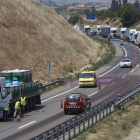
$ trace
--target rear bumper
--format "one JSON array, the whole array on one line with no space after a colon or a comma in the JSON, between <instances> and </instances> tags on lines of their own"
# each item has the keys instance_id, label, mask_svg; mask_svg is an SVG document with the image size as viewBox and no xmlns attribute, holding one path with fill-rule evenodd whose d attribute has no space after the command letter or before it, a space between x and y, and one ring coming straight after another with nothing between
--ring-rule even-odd
<instances>
[{"instance_id":1,"label":"rear bumper","mask_svg":"<svg viewBox=\"0 0 140 140\"><path fill-rule=\"evenodd\" d=\"M79 82L79 86L95 86L95 83L93 82Z\"/></svg>"}]
</instances>

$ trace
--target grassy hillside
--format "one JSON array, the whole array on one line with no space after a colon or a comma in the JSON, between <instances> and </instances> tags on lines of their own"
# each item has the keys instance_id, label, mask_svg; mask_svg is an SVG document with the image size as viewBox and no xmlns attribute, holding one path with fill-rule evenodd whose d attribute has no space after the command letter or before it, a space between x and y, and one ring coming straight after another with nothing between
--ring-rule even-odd
<instances>
[{"instance_id":1,"label":"grassy hillside","mask_svg":"<svg viewBox=\"0 0 140 140\"><path fill-rule=\"evenodd\" d=\"M89 64L89 60L95 61L97 58L97 54L99 53L101 54L103 50L98 50L99 44L91 39L81 32L76 30L54 11L47 7L38 3L27 0L0 0L0 61L0 71L4 70L19 69L29 69L33 71L33 79L39 80L39 81L43 82L47 81L48 76L46 75L48 74L46 69L47 61L53 61L52 66L51 79L55 79L56 77L60 77L70 71L77 70L86 65Z\"/></svg>"}]
</instances>

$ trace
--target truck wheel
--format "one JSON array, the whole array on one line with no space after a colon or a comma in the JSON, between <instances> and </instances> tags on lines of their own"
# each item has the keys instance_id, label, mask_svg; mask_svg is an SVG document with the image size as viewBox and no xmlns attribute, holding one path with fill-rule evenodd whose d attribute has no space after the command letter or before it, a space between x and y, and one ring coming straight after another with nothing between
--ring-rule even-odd
<instances>
[{"instance_id":1,"label":"truck wheel","mask_svg":"<svg viewBox=\"0 0 140 140\"><path fill-rule=\"evenodd\" d=\"M37 99L33 98L33 108L36 108L36 100Z\"/></svg>"},{"instance_id":2,"label":"truck wheel","mask_svg":"<svg viewBox=\"0 0 140 140\"><path fill-rule=\"evenodd\" d=\"M27 99L26 104L26 111L30 110L29 109L29 99Z\"/></svg>"},{"instance_id":3,"label":"truck wheel","mask_svg":"<svg viewBox=\"0 0 140 140\"><path fill-rule=\"evenodd\" d=\"M30 111L31 110L33 109L33 101L31 97L29 104Z\"/></svg>"},{"instance_id":4,"label":"truck wheel","mask_svg":"<svg viewBox=\"0 0 140 140\"><path fill-rule=\"evenodd\" d=\"M12 103L8 106L10 106L10 116L13 116L14 114L15 109L14 108L14 103Z\"/></svg>"}]
</instances>

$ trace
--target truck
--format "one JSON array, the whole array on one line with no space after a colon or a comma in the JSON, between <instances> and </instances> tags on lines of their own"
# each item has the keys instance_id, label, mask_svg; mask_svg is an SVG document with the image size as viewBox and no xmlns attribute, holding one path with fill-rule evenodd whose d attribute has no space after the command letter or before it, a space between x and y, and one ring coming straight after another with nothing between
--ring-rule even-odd
<instances>
[{"instance_id":1,"label":"truck","mask_svg":"<svg viewBox=\"0 0 140 140\"><path fill-rule=\"evenodd\" d=\"M95 32L95 34L100 35L101 33L101 27L104 27L104 25L93 25L91 28L92 32Z\"/></svg>"},{"instance_id":2,"label":"truck","mask_svg":"<svg viewBox=\"0 0 140 140\"><path fill-rule=\"evenodd\" d=\"M86 33L91 30L90 25L84 25L84 33L88 34Z\"/></svg>"},{"instance_id":3,"label":"truck","mask_svg":"<svg viewBox=\"0 0 140 140\"><path fill-rule=\"evenodd\" d=\"M139 37L138 39L138 33L139 35L140 31L135 31L134 40L133 38L134 42L133 43L138 46L139 42L138 44Z\"/></svg>"},{"instance_id":4,"label":"truck","mask_svg":"<svg viewBox=\"0 0 140 140\"><path fill-rule=\"evenodd\" d=\"M140 48L140 32L137 33L136 45Z\"/></svg>"},{"instance_id":5,"label":"truck","mask_svg":"<svg viewBox=\"0 0 140 140\"><path fill-rule=\"evenodd\" d=\"M30 110L36 107L37 104L41 104L41 100L40 97L41 93L39 91L39 81L33 81L32 79L32 75L31 71L27 70L18 70L18 71L13 70L9 71L9 70L7 71L1 71L0 76L0 85L1 89L0 94L0 119L4 118L3 117L3 107L4 107L8 104L9 104L9 108L8 115L9 115L13 116L15 109L14 110L15 102L19 99L20 99L23 93L26 98L26 110ZM12 83L11 84L11 85L7 82L12 82L12 80L17 79L18 81L19 79L20 85L12 85Z\"/></svg>"},{"instance_id":6,"label":"truck","mask_svg":"<svg viewBox=\"0 0 140 140\"><path fill-rule=\"evenodd\" d=\"M116 32L117 28L115 27L111 27L110 30L110 38L115 38L116 36Z\"/></svg>"},{"instance_id":7,"label":"truck","mask_svg":"<svg viewBox=\"0 0 140 140\"><path fill-rule=\"evenodd\" d=\"M137 31L132 31L132 35L131 40L130 40L132 44L135 44L135 41L137 37Z\"/></svg>"},{"instance_id":8,"label":"truck","mask_svg":"<svg viewBox=\"0 0 140 140\"><path fill-rule=\"evenodd\" d=\"M131 39L132 41L132 31L136 31L136 29L126 29L125 34L126 41L130 42Z\"/></svg>"},{"instance_id":9,"label":"truck","mask_svg":"<svg viewBox=\"0 0 140 140\"><path fill-rule=\"evenodd\" d=\"M110 34L110 26L103 26L105 27L101 27L101 36L103 36L103 38L107 38Z\"/></svg>"},{"instance_id":10,"label":"truck","mask_svg":"<svg viewBox=\"0 0 140 140\"><path fill-rule=\"evenodd\" d=\"M125 30L128 28L117 28L116 33L116 38L120 39L124 39L123 38L125 35Z\"/></svg>"}]
</instances>

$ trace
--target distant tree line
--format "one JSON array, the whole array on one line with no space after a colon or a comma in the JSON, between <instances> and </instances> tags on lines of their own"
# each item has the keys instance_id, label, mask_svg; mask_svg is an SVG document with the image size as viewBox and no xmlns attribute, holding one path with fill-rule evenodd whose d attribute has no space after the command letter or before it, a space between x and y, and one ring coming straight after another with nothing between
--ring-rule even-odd
<instances>
[{"instance_id":1,"label":"distant tree line","mask_svg":"<svg viewBox=\"0 0 140 140\"><path fill-rule=\"evenodd\" d=\"M92 9L84 9L83 13L80 13L86 15L88 13L95 13L97 18L100 18L98 19L104 20L108 17L109 18L120 18L120 22L121 21L123 26L125 27L129 27L133 25L138 21L140 20L140 7L139 2L140 1L136 0L134 4L128 3L128 1L127 0L123 0L121 4L121 0L112 0L111 8L107 10L103 10L99 11L95 10L95 7L92 7ZM74 15L71 15L68 21L71 24L75 24L80 21L81 22L82 22L82 18L81 18L80 14L76 14L72 14Z\"/></svg>"}]
</instances>

